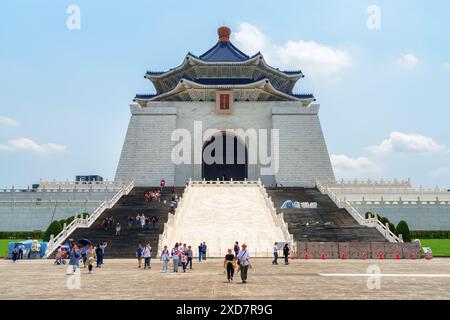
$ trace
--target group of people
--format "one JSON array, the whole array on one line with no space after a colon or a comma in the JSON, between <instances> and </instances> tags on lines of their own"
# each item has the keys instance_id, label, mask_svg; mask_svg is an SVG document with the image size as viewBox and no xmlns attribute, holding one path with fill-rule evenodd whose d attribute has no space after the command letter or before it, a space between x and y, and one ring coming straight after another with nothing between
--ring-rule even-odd
<instances>
[{"instance_id":1,"label":"group of people","mask_svg":"<svg viewBox=\"0 0 450 320\"><path fill-rule=\"evenodd\" d=\"M240 247L238 241L236 241L233 250L228 248L224 261L224 268L226 272L228 282L232 282L234 277L235 269L236 271L236 267L240 273L242 283L247 283L248 270L252 267L250 260L250 254L245 243L244 243Z\"/></svg>"},{"instance_id":2,"label":"group of people","mask_svg":"<svg viewBox=\"0 0 450 320\"><path fill-rule=\"evenodd\" d=\"M90 243L87 243L83 245L72 242L68 245L64 246L59 246L57 250L54 264L59 265L65 265L66 263L65 259L69 258L69 265L72 267L72 271L75 272L80 266L80 261L84 262L83 263L83 267L88 269L88 273L91 274L93 273L93 269L94 263L97 268L101 268L103 264L104 259L105 249L107 246L107 241L101 243L94 247L94 245Z\"/></svg>"},{"instance_id":3,"label":"group of people","mask_svg":"<svg viewBox=\"0 0 450 320\"><path fill-rule=\"evenodd\" d=\"M157 189L159 190L151 190L147 192L144 194L144 198L146 202L160 202L161 200L161 190Z\"/></svg>"},{"instance_id":4,"label":"group of people","mask_svg":"<svg viewBox=\"0 0 450 320\"><path fill-rule=\"evenodd\" d=\"M151 228L155 228L157 221L158 223L158 218L155 216L147 217L142 213L138 213L134 219L132 215L131 214L128 218L128 230L129 230L133 229L133 225L138 231L146 230L150 230Z\"/></svg>"},{"instance_id":5,"label":"group of people","mask_svg":"<svg viewBox=\"0 0 450 320\"><path fill-rule=\"evenodd\" d=\"M273 249L274 259L272 262L273 265L278 265L279 251L280 250L278 242L275 242L274 245ZM290 250L289 246L286 242L282 249L285 263L285 265L287 265L289 264L289 260Z\"/></svg>"},{"instance_id":6,"label":"group of people","mask_svg":"<svg viewBox=\"0 0 450 320\"><path fill-rule=\"evenodd\" d=\"M15 244L11 254L12 254L12 261L15 262L17 261L15 260L21 260L23 259L24 247L25 246L21 245Z\"/></svg>"}]
</instances>

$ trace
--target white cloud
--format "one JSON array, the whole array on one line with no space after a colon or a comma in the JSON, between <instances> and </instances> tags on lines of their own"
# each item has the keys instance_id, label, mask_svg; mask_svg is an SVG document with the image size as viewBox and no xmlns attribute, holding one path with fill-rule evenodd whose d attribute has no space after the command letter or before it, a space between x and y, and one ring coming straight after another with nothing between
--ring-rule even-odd
<instances>
[{"instance_id":1,"label":"white cloud","mask_svg":"<svg viewBox=\"0 0 450 320\"><path fill-rule=\"evenodd\" d=\"M283 44L279 45L274 43L256 27L249 23L244 22L239 25L239 30L233 34L233 40L240 49L249 54L252 54L261 51L268 63L284 68L291 69L302 69L304 73L313 76L323 75L325 76L337 73L342 70L352 66L352 56L347 52L341 49L332 48L318 43L314 41L290 40Z\"/></svg>"},{"instance_id":2,"label":"white cloud","mask_svg":"<svg viewBox=\"0 0 450 320\"><path fill-rule=\"evenodd\" d=\"M405 53L407 54L403 54L397 61L398 65L403 69L406 70L410 70L414 68L419 64L419 60L415 55L410 53Z\"/></svg>"},{"instance_id":3,"label":"white cloud","mask_svg":"<svg viewBox=\"0 0 450 320\"><path fill-rule=\"evenodd\" d=\"M331 155L331 162L334 170L337 176L342 177L346 177L348 176L355 177L362 174L378 172L382 169L380 165L365 157L351 158L345 155Z\"/></svg>"},{"instance_id":4,"label":"white cloud","mask_svg":"<svg viewBox=\"0 0 450 320\"><path fill-rule=\"evenodd\" d=\"M0 116L0 125L15 127L16 127L20 125L18 121L14 119L8 117L2 116Z\"/></svg>"},{"instance_id":5,"label":"white cloud","mask_svg":"<svg viewBox=\"0 0 450 320\"><path fill-rule=\"evenodd\" d=\"M388 138L384 140L378 145L372 146L367 149L373 153L382 154L386 154L398 152L403 153L433 153L441 151L445 149L445 146L437 143L432 138L418 134L412 133L392 132Z\"/></svg>"},{"instance_id":6,"label":"white cloud","mask_svg":"<svg viewBox=\"0 0 450 320\"><path fill-rule=\"evenodd\" d=\"M39 144L32 140L27 138L19 138L17 139L11 140L4 144L0 144L0 150L7 151L21 150L30 151L41 154L47 153L60 152L64 152L67 148L66 146L52 143L43 144Z\"/></svg>"}]
</instances>

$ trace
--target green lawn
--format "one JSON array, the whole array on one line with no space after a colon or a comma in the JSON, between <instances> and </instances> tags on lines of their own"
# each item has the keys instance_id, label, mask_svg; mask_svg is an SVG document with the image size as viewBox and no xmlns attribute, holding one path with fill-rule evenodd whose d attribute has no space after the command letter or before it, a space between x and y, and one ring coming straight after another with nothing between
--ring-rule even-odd
<instances>
[{"instance_id":1,"label":"green lawn","mask_svg":"<svg viewBox=\"0 0 450 320\"><path fill-rule=\"evenodd\" d=\"M450 257L450 239L420 239L421 243L423 247L430 247L432 250L434 258L435 257Z\"/></svg>"}]
</instances>

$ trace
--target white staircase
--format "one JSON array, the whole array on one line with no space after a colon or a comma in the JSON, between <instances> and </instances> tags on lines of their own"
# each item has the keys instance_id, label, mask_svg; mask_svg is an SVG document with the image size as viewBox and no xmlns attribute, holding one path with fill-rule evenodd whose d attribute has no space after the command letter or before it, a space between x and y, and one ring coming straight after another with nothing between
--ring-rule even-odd
<instances>
[{"instance_id":1,"label":"white staircase","mask_svg":"<svg viewBox=\"0 0 450 320\"><path fill-rule=\"evenodd\" d=\"M176 242L180 242L192 245L196 252L199 242L206 242L208 249L207 255L211 257L221 257L225 255L228 248L232 249L235 241L247 244L252 256L260 257L271 256L273 253L272 249L275 241L292 243L292 236L288 234L287 226L282 217L276 215L276 211L264 188L259 181L191 181L187 187L182 200L174 215L171 214L160 239L160 250L165 244L171 249Z\"/></svg>"}]
</instances>

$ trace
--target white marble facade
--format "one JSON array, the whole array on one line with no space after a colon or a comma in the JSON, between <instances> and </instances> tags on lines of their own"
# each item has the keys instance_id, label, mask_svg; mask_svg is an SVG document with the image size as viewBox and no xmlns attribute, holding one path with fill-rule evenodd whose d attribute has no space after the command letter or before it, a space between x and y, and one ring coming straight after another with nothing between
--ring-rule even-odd
<instances>
[{"instance_id":1,"label":"white marble facade","mask_svg":"<svg viewBox=\"0 0 450 320\"><path fill-rule=\"evenodd\" d=\"M167 185L183 186L191 178L195 180L201 180L201 164L193 164L194 154L191 164L175 165L170 158L175 142L171 140L172 131L179 128L186 129L194 136L194 121L202 121L202 131L213 128L218 130L233 129L279 129L279 171L273 176L261 175L261 164L248 166L248 180L255 180L260 178L265 185L271 185L276 182L288 186L298 186L311 187L315 185L315 180L333 180L334 177L327 149L318 116L319 105L315 104L304 106L301 102L291 101L238 101L233 103L233 112L229 114L216 114L216 102L187 101L183 102L166 101L162 102L148 102L146 106L136 104L130 105L131 117L115 179L125 181L134 180L137 186L158 186L161 178L165 179Z\"/></svg>"}]
</instances>

